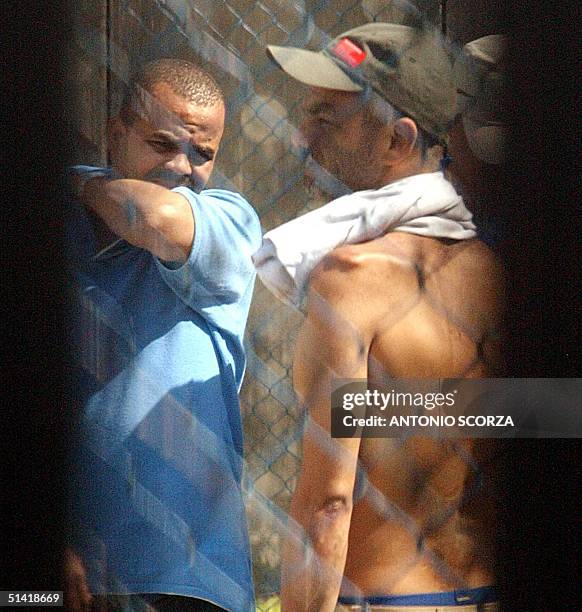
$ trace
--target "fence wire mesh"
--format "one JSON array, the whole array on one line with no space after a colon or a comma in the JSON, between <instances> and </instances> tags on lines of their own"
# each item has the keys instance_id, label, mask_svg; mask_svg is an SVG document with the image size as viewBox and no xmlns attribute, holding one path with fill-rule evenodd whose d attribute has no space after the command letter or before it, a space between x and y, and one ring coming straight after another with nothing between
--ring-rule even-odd
<instances>
[{"instance_id":1,"label":"fence wire mesh","mask_svg":"<svg viewBox=\"0 0 582 612\"><path fill-rule=\"evenodd\" d=\"M170 55L196 60L209 66L224 87L228 106L227 126L211 185L231 188L244 194L258 212L266 231L323 203L321 196L303 185L303 159L291 143L298 123L302 88L274 66L265 53L266 44L301 46L314 49L345 30L370 21L396 21L404 23L418 15L441 28L446 6L437 0L400 1L378 0L119 0L96 2L86 0L79 2L75 11L76 38L71 47L74 93L79 109L75 121L79 136L78 154L84 162L106 163L105 122L119 104L121 87L134 66L147 60ZM278 610L280 557L290 499L297 481L301 455L302 414L292 388L293 349L304 314L280 303L257 281L246 337L248 368L241 396L245 435L245 485L257 598L262 611ZM452 319L445 309L441 314L476 343L475 361L484 357L479 337L475 339L462 321ZM430 302L435 309L442 308L429 293L426 278L419 288L418 300ZM370 491L371 497L387 511L390 502ZM438 566L438 558L428 550L427 559ZM408 516L401 520L418 529Z\"/></svg>"}]
</instances>

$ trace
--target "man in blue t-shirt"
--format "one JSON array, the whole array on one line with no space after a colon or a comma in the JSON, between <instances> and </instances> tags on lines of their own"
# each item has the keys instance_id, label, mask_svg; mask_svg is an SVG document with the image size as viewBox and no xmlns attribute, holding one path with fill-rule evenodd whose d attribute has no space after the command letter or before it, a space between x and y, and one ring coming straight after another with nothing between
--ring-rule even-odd
<instances>
[{"instance_id":1,"label":"man in blue t-shirt","mask_svg":"<svg viewBox=\"0 0 582 612\"><path fill-rule=\"evenodd\" d=\"M238 194L218 189L202 190L212 171L224 128L225 104L219 87L207 73L186 60L164 59L145 65L130 85L119 115L109 125L111 169L82 166L73 169L73 188L79 201L71 210L69 249L76 279L75 353L81 366L77 389L83 396L71 481L71 543L65 563L70 608L96 605L119 609L252 610L253 590L247 530L241 491L242 431L238 395L245 367L243 337L255 276L250 256L261 244L260 222L250 205Z\"/></svg>"}]
</instances>

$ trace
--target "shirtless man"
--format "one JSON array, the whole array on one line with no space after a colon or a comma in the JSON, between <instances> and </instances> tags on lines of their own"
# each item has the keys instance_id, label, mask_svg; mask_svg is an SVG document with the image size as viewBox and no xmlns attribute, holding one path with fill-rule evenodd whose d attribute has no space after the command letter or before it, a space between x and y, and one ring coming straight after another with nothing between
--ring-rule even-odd
<instances>
[{"instance_id":1,"label":"shirtless man","mask_svg":"<svg viewBox=\"0 0 582 612\"><path fill-rule=\"evenodd\" d=\"M421 235L413 228L404 228L361 243L339 247L326 255L310 276L306 319L298 340L294 365L295 388L309 415L304 434L302 468L292 502L282 570L282 609L286 610L423 610L495 610L494 542L495 500L489 471L491 456L489 444L475 440L330 438L330 397L333 378L366 378L370 388L391 378L487 377L496 373L501 310L501 272L490 250L476 239L454 240ZM402 26L375 23L347 32L331 42L323 54L271 46L268 51L286 73L310 86L300 133L314 160L356 193L346 197L373 197L388 186L403 193L426 180L428 189L445 189L438 166L446 131L454 115L454 93L448 59L433 37Z\"/></svg>"}]
</instances>

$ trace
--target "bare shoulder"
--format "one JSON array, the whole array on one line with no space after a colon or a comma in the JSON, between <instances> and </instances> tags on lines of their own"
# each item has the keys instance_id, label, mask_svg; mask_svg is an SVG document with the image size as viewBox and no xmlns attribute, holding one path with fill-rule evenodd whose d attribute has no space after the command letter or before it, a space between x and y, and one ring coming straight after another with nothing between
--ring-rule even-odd
<instances>
[{"instance_id":1,"label":"bare shoulder","mask_svg":"<svg viewBox=\"0 0 582 612\"><path fill-rule=\"evenodd\" d=\"M360 244L339 247L326 256L313 272L310 281L310 295L326 301L331 307L344 313L355 323L370 327L397 303L405 299L416 286L416 273L414 263L395 243L385 237Z\"/></svg>"},{"instance_id":2,"label":"bare shoulder","mask_svg":"<svg viewBox=\"0 0 582 612\"><path fill-rule=\"evenodd\" d=\"M469 240L425 250L425 255L422 264L426 279L426 287L433 297L453 311L462 312L468 320L480 319L483 323L487 320L498 325L504 308L505 276L502 262L492 250L479 240Z\"/></svg>"},{"instance_id":3,"label":"bare shoulder","mask_svg":"<svg viewBox=\"0 0 582 612\"><path fill-rule=\"evenodd\" d=\"M476 270L480 269L496 276L503 275L503 270L501 261L495 253L484 243L479 240L475 239L454 244L448 259L456 258L460 266L466 266Z\"/></svg>"},{"instance_id":4,"label":"bare shoulder","mask_svg":"<svg viewBox=\"0 0 582 612\"><path fill-rule=\"evenodd\" d=\"M383 238L360 244L339 247L327 255L315 269L311 277L310 286L320 293L328 294L337 301L348 299L372 299L376 291L381 291L383 300L389 295L401 292L404 284L414 277L414 263L397 249L391 248L390 243ZM391 283L385 282L389 278Z\"/></svg>"}]
</instances>

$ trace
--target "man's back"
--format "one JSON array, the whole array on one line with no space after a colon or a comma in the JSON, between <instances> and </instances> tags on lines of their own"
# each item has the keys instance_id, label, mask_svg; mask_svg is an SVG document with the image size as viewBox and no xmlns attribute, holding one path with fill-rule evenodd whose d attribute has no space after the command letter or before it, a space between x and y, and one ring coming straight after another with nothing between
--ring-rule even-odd
<instances>
[{"instance_id":1,"label":"man's back","mask_svg":"<svg viewBox=\"0 0 582 612\"><path fill-rule=\"evenodd\" d=\"M368 387L372 388L394 378L488 377L499 372L499 336L502 307L502 272L490 251L480 241L443 241L395 232L373 241L335 250L315 273L315 287L332 284L331 312L340 312L346 327L346 337L356 335L367 358ZM362 439L358 456L365 475L359 474L354 490L354 501L342 594L351 595L351 583L366 594L400 594L441 591L492 584L494 555L492 537L494 521L493 488L489 472L495 454L493 446L487 441L450 440L441 442L417 437L406 439ZM347 360L340 367L339 374L354 376ZM297 363L296 378L301 388L302 360Z\"/></svg>"},{"instance_id":2,"label":"man's back","mask_svg":"<svg viewBox=\"0 0 582 612\"><path fill-rule=\"evenodd\" d=\"M362 302L373 330L372 344L370 348L369 380L380 383L386 377L430 378L447 377L487 377L499 370L499 337L502 306L502 290L501 271L491 251L479 241L443 241L397 232L393 232L377 240L351 247L351 256L365 269L359 273L367 283L361 289L353 284L353 290L367 294ZM368 285L373 278L374 286Z\"/></svg>"}]
</instances>

